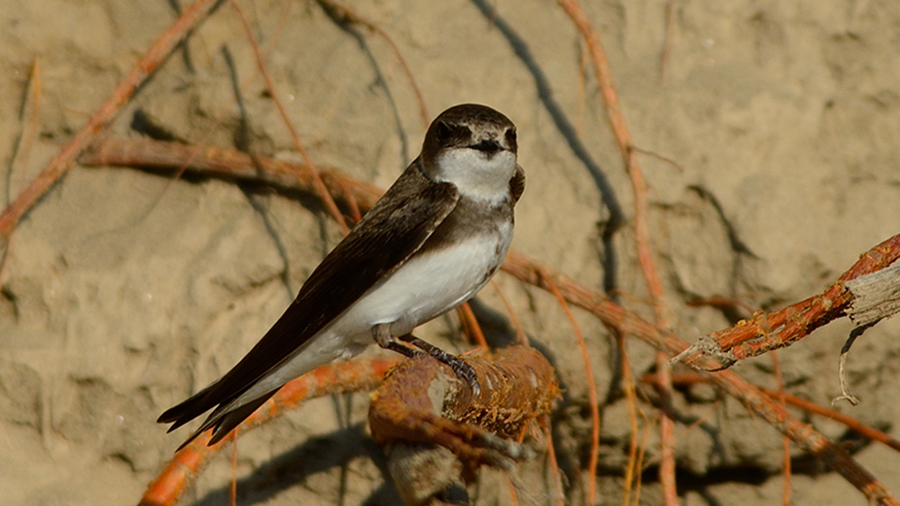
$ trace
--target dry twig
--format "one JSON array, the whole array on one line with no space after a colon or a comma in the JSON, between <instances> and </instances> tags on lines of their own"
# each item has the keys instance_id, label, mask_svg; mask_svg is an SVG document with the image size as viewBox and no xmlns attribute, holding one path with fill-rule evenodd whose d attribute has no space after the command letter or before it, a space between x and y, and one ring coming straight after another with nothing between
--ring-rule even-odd
<instances>
[{"instance_id":1,"label":"dry twig","mask_svg":"<svg viewBox=\"0 0 900 506\"><path fill-rule=\"evenodd\" d=\"M265 60L252 29L237 0L231 0L230 3L233 9L237 12L254 53L259 71L263 77L270 95L273 99L284 123L288 128L296 147L308 166L312 168L313 184L317 194L333 218L337 223L345 235L349 233L350 229L321 178L315 164L303 144L297 131L288 115L265 64Z\"/></svg>"},{"instance_id":2,"label":"dry twig","mask_svg":"<svg viewBox=\"0 0 900 506\"><path fill-rule=\"evenodd\" d=\"M784 476L783 501L783 506L789 506L791 493L791 470L790 439L784 435L783 440L783 472ZM773 366L773 371L777 386L777 396L774 397L781 403L782 410L786 410L786 404L784 382L779 355L775 350L771 355Z\"/></svg>"},{"instance_id":3,"label":"dry twig","mask_svg":"<svg viewBox=\"0 0 900 506\"><path fill-rule=\"evenodd\" d=\"M40 121L40 115L42 92L39 58L35 58L29 78L27 90L20 115L23 126L13 154L7 179L7 193L5 203L9 206L13 185L13 175L19 173L24 181L26 175L32 146L37 135L37 131ZM15 238L15 230L11 230L7 239L6 249L0 247L0 287L3 286Z\"/></svg>"},{"instance_id":4,"label":"dry twig","mask_svg":"<svg viewBox=\"0 0 900 506\"><path fill-rule=\"evenodd\" d=\"M814 330L846 314L853 299L852 293L844 285L849 281L882 270L900 258L900 233L884 241L867 252L821 295L814 296L780 310L765 314L758 311L750 321L741 321L736 326L707 335L673 359L684 362L694 367L710 370L717 370L729 367L739 360L759 355L778 348L789 346L808 335Z\"/></svg>"},{"instance_id":5,"label":"dry twig","mask_svg":"<svg viewBox=\"0 0 900 506\"><path fill-rule=\"evenodd\" d=\"M596 482L594 478L596 474L599 456L599 450L601 423L599 409L599 402L589 351L583 335L575 317L565 299L553 283L549 276L543 276L550 292L558 301L572 325L576 335L576 339L580 348L583 359L588 389L588 397L591 414L591 443L588 470L589 479L587 496L592 504L596 493ZM627 367L627 358L623 361ZM631 377L630 373L625 376Z\"/></svg>"},{"instance_id":6,"label":"dry twig","mask_svg":"<svg viewBox=\"0 0 900 506\"><path fill-rule=\"evenodd\" d=\"M370 21L348 7L338 3L334 0L317 0L321 7L343 23L360 25L384 39L391 49L398 61L409 83L417 102L420 117L423 127L427 129L431 119L422 93L406 61L398 47L390 36L374 22Z\"/></svg>"},{"instance_id":7,"label":"dry twig","mask_svg":"<svg viewBox=\"0 0 900 506\"><path fill-rule=\"evenodd\" d=\"M664 299L664 291L653 257L649 239L646 183L640 166L619 104L608 61L599 35L595 32L583 10L576 0L559 0L559 3L579 30L591 55L596 78L606 105L607 116L615 136L633 187L635 213L633 218L638 259L653 303L655 324L665 331L670 328L667 308ZM677 490L675 481L674 438L674 421L667 416L664 408L660 421L660 462L659 475L663 490L665 505L678 505ZM662 379L658 386L663 406L669 405L672 394L670 382L666 378L669 373L666 363L669 358L664 352L658 351L656 360ZM588 499L589 504L593 504L594 498L592 493ZM625 381L630 381L630 376L626 376Z\"/></svg>"},{"instance_id":8,"label":"dry twig","mask_svg":"<svg viewBox=\"0 0 900 506\"><path fill-rule=\"evenodd\" d=\"M854 418L835 410L805 399L778 390L766 389L760 389L763 393L779 401L783 398L786 403L812 414L815 414L842 424L851 430L873 441L879 442L900 453L900 441L895 440L887 434L865 424ZM672 374L673 384L679 386L688 386L699 383L708 383L707 379L696 373ZM642 376L641 381L650 384L654 384L659 380L653 373Z\"/></svg>"}]
</instances>

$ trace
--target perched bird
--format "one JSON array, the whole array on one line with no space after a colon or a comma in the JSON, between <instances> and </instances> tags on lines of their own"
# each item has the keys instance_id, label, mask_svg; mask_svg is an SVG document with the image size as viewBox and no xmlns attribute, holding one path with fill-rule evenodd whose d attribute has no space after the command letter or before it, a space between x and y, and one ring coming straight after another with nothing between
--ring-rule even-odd
<instances>
[{"instance_id":1,"label":"perched bird","mask_svg":"<svg viewBox=\"0 0 900 506\"><path fill-rule=\"evenodd\" d=\"M464 361L410 334L414 328L447 312L474 296L493 276L505 258L513 236L514 206L524 190L524 172L517 163L516 127L505 115L485 105L463 104L448 108L430 124L420 153L385 194L309 276L292 304L244 358L220 379L162 414L158 423L173 423L170 432L215 407L213 411L182 447L207 429L214 428L209 445L219 441L251 414L287 382L335 359L352 357L373 343L408 356L425 351L451 366L456 373L478 390L474 372Z\"/></svg>"}]
</instances>

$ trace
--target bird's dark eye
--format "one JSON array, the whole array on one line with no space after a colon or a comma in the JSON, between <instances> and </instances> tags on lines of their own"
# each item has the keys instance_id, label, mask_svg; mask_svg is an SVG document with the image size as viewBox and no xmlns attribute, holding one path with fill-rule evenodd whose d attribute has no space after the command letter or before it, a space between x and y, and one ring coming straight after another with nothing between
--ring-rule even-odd
<instances>
[{"instance_id":1,"label":"bird's dark eye","mask_svg":"<svg viewBox=\"0 0 900 506\"><path fill-rule=\"evenodd\" d=\"M464 127L449 124L442 121L438 123L436 131L438 140L444 145L455 138L460 136L460 129Z\"/></svg>"},{"instance_id":2,"label":"bird's dark eye","mask_svg":"<svg viewBox=\"0 0 900 506\"><path fill-rule=\"evenodd\" d=\"M436 133L439 143L443 145L448 145L457 143L470 137L471 133L470 129L466 126L462 125L453 125L442 121L437 123L436 128Z\"/></svg>"},{"instance_id":3,"label":"bird's dark eye","mask_svg":"<svg viewBox=\"0 0 900 506\"><path fill-rule=\"evenodd\" d=\"M451 126L441 121L436 126L436 131L437 137L439 141L444 142L450 138L453 134L453 130Z\"/></svg>"},{"instance_id":4,"label":"bird's dark eye","mask_svg":"<svg viewBox=\"0 0 900 506\"><path fill-rule=\"evenodd\" d=\"M517 137L515 128L508 128L505 135L507 143L511 149L511 150L516 151L517 147Z\"/></svg>"}]
</instances>

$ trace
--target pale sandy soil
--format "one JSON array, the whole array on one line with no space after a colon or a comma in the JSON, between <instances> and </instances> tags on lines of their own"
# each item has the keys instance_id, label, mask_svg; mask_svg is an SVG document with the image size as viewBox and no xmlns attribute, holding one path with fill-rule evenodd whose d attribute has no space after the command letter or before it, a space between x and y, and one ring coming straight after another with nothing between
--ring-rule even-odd
<instances>
[{"instance_id":1,"label":"pale sandy soil","mask_svg":"<svg viewBox=\"0 0 900 506\"><path fill-rule=\"evenodd\" d=\"M821 291L864 251L900 230L900 4L888 1L792 1L674 2L667 67L660 76L669 2L583 1L606 46L626 120L637 146L677 162L639 154L650 188L651 235L678 333L688 341L731 324L719 311L686 307L689 299L719 295L771 310ZM175 181L133 170L75 168L27 216L16 231L0 297L0 503L14 505L133 504L187 433L168 434L154 421L161 411L217 378L240 358L285 307L310 271L341 235L315 206L266 191L246 193L231 183ZM602 288L604 257L598 225L610 216L587 165L600 166L627 218L631 218L631 191L591 72L582 70L583 47L572 25L555 3L535 0L486 2L498 10L494 19L470 1L423 2L383 0L356 3L356 9L392 36L422 90L431 116L459 102L484 102L506 113L519 127L520 160L529 182L517 210L515 249L594 288ZM168 1L7 0L0 12L0 191L16 195L102 103L144 50L176 17ZM386 188L418 151L424 130L411 89L387 43L367 32L342 29L312 1L243 0L268 59L269 70L312 157ZM352 396L349 418L342 400L321 399L241 439L238 466L240 504L396 504L382 473L380 455L365 437L366 394ZM252 52L234 11L226 3L209 18L142 89L109 130L115 137L140 138L130 125L138 108L181 139L231 148L239 118L224 47L232 54L250 122L250 148L261 154L296 158L292 140L257 77ZM688 505L780 504L783 484L780 434L733 402L700 389L676 400L685 423L678 426L679 484ZM567 394L555 417L558 451L573 484L583 477L590 431L584 370L571 326L551 297L501 274L497 278L531 335L551 355ZM863 404L836 408L895 435L900 414L899 322L889 321L868 332L851 353L848 379ZM839 393L836 358L851 325L841 320L779 354L788 391L826 405ZM601 504L620 504L628 432L626 403L615 394L602 411ZM793 505L866 504L850 485L794 449ZM880 446L862 444L839 424L812 416L811 423L830 437L849 440L856 457L891 489L900 491L900 457ZM614 238L619 289L625 305L651 318L629 224ZM611 390L612 338L595 320L579 312L601 397ZM231 473L229 457L214 461L185 499L196 504L225 504ZM41 89L38 130L26 161L17 145L27 131L34 105L25 89L33 62L39 61ZM453 350L462 351L455 315L429 325L421 334ZM774 387L771 356L738 365L736 370L761 386ZM548 503L541 459L526 466L531 504ZM634 342L628 351L637 373L651 367L653 350ZM509 502L495 475L481 488L480 503ZM653 472L646 475L641 503L660 502ZM495 292L488 288L479 301L504 314ZM525 60L501 26L510 28L531 56ZM648 466L655 464L655 432L646 438ZM658 412L642 404L651 422Z\"/></svg>"}]
</instances>

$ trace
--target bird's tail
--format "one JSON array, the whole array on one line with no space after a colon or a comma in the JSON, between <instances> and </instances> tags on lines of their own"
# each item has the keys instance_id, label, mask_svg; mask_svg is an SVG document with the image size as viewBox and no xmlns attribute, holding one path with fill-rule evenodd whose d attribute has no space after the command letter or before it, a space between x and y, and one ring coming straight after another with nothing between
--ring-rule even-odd
<instances>
[{"instance_id":1,"label":"bird's tail","mask_svg":"<svg viewBox=\"0 0 900 506\"><path fill-rule=\"evenodd\" d=\"M203 424L175 451L181 450L203 432L211 428L213 432L208 445L213 445L227 436L230 432L277 392L276 389L241 405L235 405L238 395L224 401L216 395L218 382L205 388L189 398L161 414L157 421L159 423L170 423L174 424L167 430L170 432L186 424L214 407L217 407L206 419Z\"/></svg>"}]
</instances>

